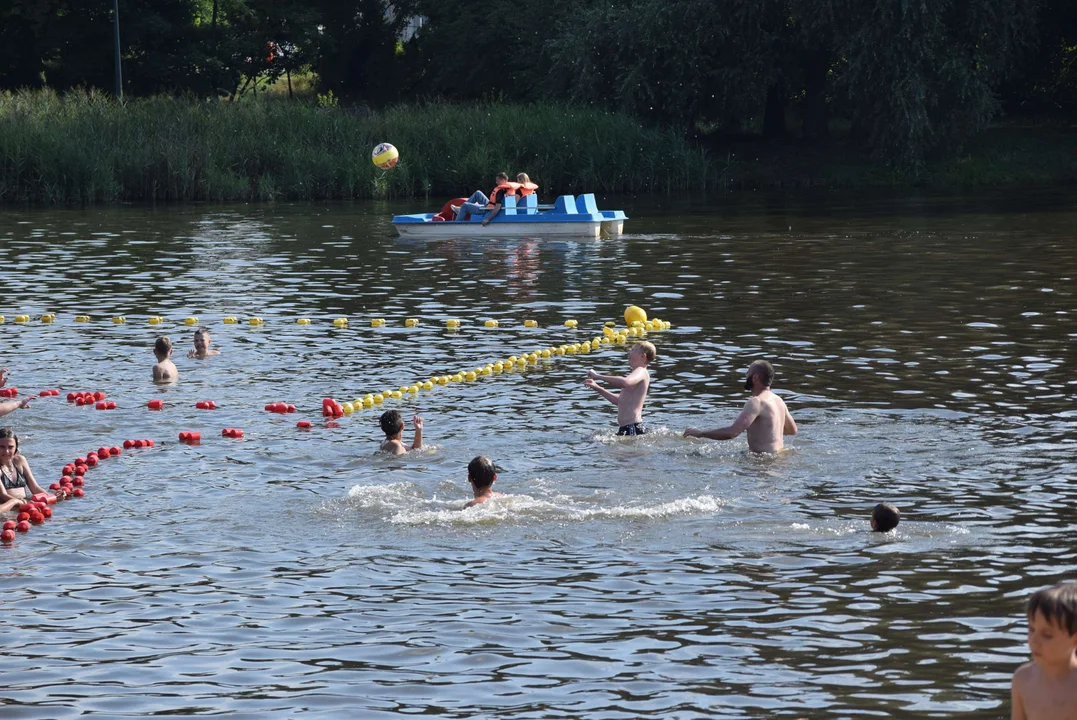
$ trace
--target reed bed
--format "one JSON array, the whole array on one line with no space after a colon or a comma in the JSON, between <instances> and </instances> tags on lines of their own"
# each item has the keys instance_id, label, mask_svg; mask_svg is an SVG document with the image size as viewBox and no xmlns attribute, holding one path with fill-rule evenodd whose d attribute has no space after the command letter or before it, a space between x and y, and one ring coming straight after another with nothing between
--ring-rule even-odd
<instances>
[{"instance_id":1,"label":"reed bed","mask_svg":"<svg viewBox=\"0 0 1077 720\"><path fill-rule=\"evenodd\" d=\"M38 91L0 94L0 203L80 204L130 202L315 200L382 197L453 196L490 186L494 171L527 172L543 187L543 195L592 191L607 193L664 192L707 189L723 182L702 151L690 146L677 134L643 125L628 116L589 109L550 105L406 105L375 112L280 101L224 103L169 97L144 98L119 104L100 94ZM382 141L394 143L402 153L399 165L390 171L378 170L370 161L371 148Z\"/></svg>"}]
</instances>

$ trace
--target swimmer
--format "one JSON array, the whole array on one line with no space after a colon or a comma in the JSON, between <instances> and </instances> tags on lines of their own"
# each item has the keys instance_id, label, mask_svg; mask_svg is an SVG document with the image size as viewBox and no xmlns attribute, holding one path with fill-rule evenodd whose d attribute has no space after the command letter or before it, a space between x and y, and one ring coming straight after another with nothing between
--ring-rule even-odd
<instances>
[{"instance_id":1,"label":"swimmer","mask_svg":"<svg viewBox=\"0 0 1077 720\"><path fill-rule=\"evenodd\" d=\"M876 532L887 533L894 529L898 526L900 519L900 513L897 507L889 503L879 503L874 507L870 523L872 531Z\"/></svg>"},{"instance_id":2,"label":"swimmer","mask_svg":"<svg viewBox=\"0 0 1077 720\"><path fill-rule=\"evenodd\" d=\"M493 492L492 487L497 478L497 472L499 468L494 463L484 456L478 456L471 461L468 466L468 480L472 487L474 498L465 505L465 509L485 502L495 497L503 497L503 493Z\"/></svg>"},{"instance_id":3,"label":"swimmer","mask_svg":"<svg viewBox=\"0 0 1077 720\"><path fill-rule=\"evenodd\" d=\"M1030 596L1026 605L1026 614L1028 621L1028 644L1033 660L1021 666L1014 674L1011 687L1011 720L1072 720L1077 717L1077 616L1077 585L1069 581L1036 591Z\"/></svg>"},{"instance_id":4,"label":"swimmer","mask_svg":"<svg viewBox=\"0 0 1077 720\"><path fill-rule=\"evenodd\" d=\"M208 329L201 327L194 332L193 341L194 348L188 353L187 357L195 359L205 359L210 356L220 355L219 351L210 349L211 340Z\"/></svg>"},{"instance_id":5,"label":"swimmer","mask_svg":"<svg viewBox=\"0 0 1077 720\"><path fill-rule=\"evenodd\" d=\"M402 439L404 424L401 414L396 410L388 410L381 415L379 421L382 429L386 436L380 447L380 451L396 455L405 454L410 449L403 444ZM413 418L414 438L410 450L417 450L422 448L423 419L416 414Z\"/></svg>"},{"instance_id":6,"label":"swimmer","mask_svg":"<svg viewBox=\"0 0 1077 720\"><path fill-rule=\"evenodd\" d=\"M18 437L10 427L0 428L0 513L13 510L34 495L46 492L36 482L25 457L18 453Z\"/></svg>"},{"instance_id":7,"label":"swimmer","mask_svg":"<svg viewBox=\"0 0 1077 720\"><path fill-rule=\"evenodd\" d=\"M649 387L650 376L646 366L656 358L656 349L652 343L644 341L633 345L628 354L631 371L623 377L601 375L590 369L584 384L618 407L618 436L632 436L645 434L646 430L642 417L642 410L645 403ZM602 382L622 390L617 394L600 387L596 381Z\"/></svg>"},{"instance_id":8,"label":"swimmer","mask_svg":"<svg viewBox=\"0 0 1077 720\"><path fill-rule=\"evenodd\" d=\"M784 449L784 435L797 435L797 426L782 399L770 390L775 375L773 367L765 360L757 360L750 365L744 387L752 392L752 397L747 400L741 413L734 423L728 427L706 431L691 426L683 432L684 437L693 437L717 440L729 440L737 437L746 430L749 450L756 453L775 453Z\"/></svg>"},{"instance_id":9,"label":"swimmer","mask_svg":"<svg viewBox=\"0 0 1077 720\"><path fill-rule=\"evenodd\" d=\"M174 363L170 358L172 353L172 344L170 340L167 336L162 336L156 339L154 347L154 353L158 362L152 367L152 373L153 381L159 383L164 383L173 382L178 379L178 371Z\"/></svg>"},{"instance_id":10,"label":"swimmer","mask_svg":"<svg viewBox=\"0 0 1077 720\"><path fill-rule=\"evenodd\" d=\"M0 402L0 416L6 415L19 409L28 407L32 399L32 396L19 400L11 400ZM0 388L6 385L9 369L4 368L0 370Z\"/></svg>"}]
</instances>

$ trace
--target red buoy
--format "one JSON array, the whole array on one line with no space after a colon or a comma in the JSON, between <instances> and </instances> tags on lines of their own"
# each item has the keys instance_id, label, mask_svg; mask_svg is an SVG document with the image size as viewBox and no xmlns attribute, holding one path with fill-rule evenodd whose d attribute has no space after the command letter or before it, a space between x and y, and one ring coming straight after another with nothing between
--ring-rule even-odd
<instances>
[{"instance_id":1,"label":"red buoy","mask_svg":"<svg viewBox=\"0 0 1077 720\"><path fill-rule=\"evenodd\" d=\"M297 422L297 428L304 429L308 429L312 428L312 423L309 421L302 420Z\"/></svg>"},{"instance_id":2,"label":"red buoy","mask_svg":"<svg viewBox=\"0 0 1077 720\"><path fill-rule=\"evenodd\" d=\"M7 543L12 543L15 539L15 533L13 529L4 529L0 534L0 542Z\"/></svg>"},{"instance_id":3,"label":"red buoy","mask_svg":"<svg viewBox=\"0 0 1077 720\"><path fill-rule=\"evenodd\" d=\"M25 533L30 531L30 524L28 520L23 520L18 522L16 528L17 532Z\"/></svg>"}]
</instances>

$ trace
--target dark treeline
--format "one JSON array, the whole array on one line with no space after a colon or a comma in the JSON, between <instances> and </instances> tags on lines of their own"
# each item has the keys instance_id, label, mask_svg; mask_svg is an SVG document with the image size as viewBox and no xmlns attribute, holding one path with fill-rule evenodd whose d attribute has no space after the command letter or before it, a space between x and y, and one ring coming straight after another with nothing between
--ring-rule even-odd
<instances>
[{"instance_id":1,"label":"dark treeline","mask_svg":"<svg viewBox=\"0 0 1077 720\"><path fill-rule=\"evenodd\" d=\"M314 76L317 90L350 105L381 106L399 101L435 99L516 103L549 101L621 110L705 140L753 135L822 145L840 136L903 170L916 172L931 155L954 150L1002 114L1071 118L1077 115L1077 1L1061 0L549 0L493 6L447 0L119 0L124 89L128 95L191 94L201 97L243 97L264 82ZM113 88L112 0L1 0L0 5L0 88Z\"/></svg>"}]
</instances>

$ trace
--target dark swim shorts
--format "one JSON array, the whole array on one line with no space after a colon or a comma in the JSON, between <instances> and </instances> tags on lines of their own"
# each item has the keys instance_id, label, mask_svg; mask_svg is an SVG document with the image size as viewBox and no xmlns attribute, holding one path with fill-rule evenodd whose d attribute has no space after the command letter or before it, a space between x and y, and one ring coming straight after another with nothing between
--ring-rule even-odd
<instances>
[{"instance_id":1,"label":"dark swim shorts","mask_svg":"<svg viewBox=\"0 0 1077 720\"><path fill-rule=\"evenodd\" d=\"M646 429L644 423L635 423L626 425L619 428L617 435L620 436L633 436L646 434Z\"/></svg>"}]
</instances>

